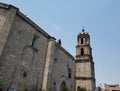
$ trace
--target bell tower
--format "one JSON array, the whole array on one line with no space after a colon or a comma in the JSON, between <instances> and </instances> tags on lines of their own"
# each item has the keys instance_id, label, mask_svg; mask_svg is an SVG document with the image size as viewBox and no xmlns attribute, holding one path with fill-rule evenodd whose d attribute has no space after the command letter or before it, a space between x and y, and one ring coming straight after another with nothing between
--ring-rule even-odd
<instances>
[{"instance_id":1,"label":"bell tower","mask_svg":"<svg viewBox=\"0 0 120 91\"><path fill-rule=\"evenodd\" d=\"M95 75L94 68L94 64L92 56L92 48L90 46L90 37L88 33L84 31L84 28L81 33L78 35L77 40L78 42L76 48L76 61L75 59L76 63L76 78L75 76L76 82L76 91L79 91L80 88L84 88L88 91L95 91L95 85L96 87L95 82Z\"/></svg>"}]
</instances>

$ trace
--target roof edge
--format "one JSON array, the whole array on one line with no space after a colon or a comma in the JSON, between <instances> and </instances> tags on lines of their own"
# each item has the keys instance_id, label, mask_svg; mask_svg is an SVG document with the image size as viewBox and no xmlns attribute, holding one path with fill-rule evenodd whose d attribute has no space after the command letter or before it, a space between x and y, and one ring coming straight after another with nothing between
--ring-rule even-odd
<instances>
[{"instance_id":1,"label":"roof edge","mask_svg":"<svg viewBox=\"0 0 120 91\"><path fill-rule=\"evenodd\" d=\"M33 27L36 28L37 31L41 33L45 36L49 38L51 38L51 36L40 27L29 18L22 13L23 12L18 11L17 14L26 21Z\"/></svg>"},{"instance_id":2,"label":"roof edge","mask_svg":"<svg viewBox=\"0 0 120 91\"><path fill-rule=\"evenodd\" d=\"M48 38L51 38L51 36L41 28L29 18L26 16L20 11L18 10L20 9L10 4L1 3L0 1L0 8L8 9L12 7L13 8L17 9L17 10L16 14L20 16L22 18L33 27L39 32L41 33Z\"/></svg>"},{"instance_id":3,"label":"roof edge","mask_svg":"<svg viewBox=\"0 0 120 91\"><path fill-rule=\"evenodd\" d=\"M65 53L70 56L73 60L75 60L74 56L67 51L66 49L61 46L56 42L55 41L55 45Z\"/></svg>"},{"instance_id":4,"label":"roof edge","mask_svg":"<svg viewBox=\"0 0 120 91\"><path fill-rule=\"evenodd\" d=\"M8 9L10 7L8 6L10 5L6 4L0 2L0 7L3 8Z\"/></svg>"}]
</instances>

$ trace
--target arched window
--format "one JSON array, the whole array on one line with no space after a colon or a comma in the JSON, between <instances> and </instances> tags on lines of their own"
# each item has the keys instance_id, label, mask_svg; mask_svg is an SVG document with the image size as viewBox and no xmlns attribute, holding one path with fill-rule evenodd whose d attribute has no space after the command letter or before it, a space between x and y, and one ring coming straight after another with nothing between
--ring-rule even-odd
<instances>
[{"instance_id":1,"label":"arched window","mask_svg":"<svg viewBox=\"0 0 120 91\"><path fill-rule=\"evenodd\" d=\"M81 55L84 55L84 50L85 49L81 48Z\"/></svg>"},{"instance_id":2,"label":"arched window","mask_svg":"<svg viewBox=\"0 0 120 91\"><path fill-rule=\"evenodd\" d=\"M83 38L81 38L81 44L83 44Z\"/></svg>"}]
</instances>

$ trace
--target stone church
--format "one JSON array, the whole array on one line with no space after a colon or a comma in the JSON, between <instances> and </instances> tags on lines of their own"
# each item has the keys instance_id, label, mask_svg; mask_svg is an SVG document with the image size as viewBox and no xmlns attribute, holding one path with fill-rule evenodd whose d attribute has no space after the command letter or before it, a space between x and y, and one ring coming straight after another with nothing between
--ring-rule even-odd
<instances>
[{"instance_id":1,"label":"stone church","mask_svg":"<svg viewBox=\"0 0 120 91\"><path fill-rule=\"evenodd\" d=\"M78 42L76 48L76 58L75 58L66 50L61 46L61 41L56 42L56 39L47 33L32 21L22 13L19 10L19 9L11 5L0 3L0 91L78 91L81 87L86 89L88 91L95 91L95 79L94 64L92 56L92 50L90 46L90 38L89 34L84 31L84 28L82 31L78 36L77 38Z\"/></svg>"}]
</instances>

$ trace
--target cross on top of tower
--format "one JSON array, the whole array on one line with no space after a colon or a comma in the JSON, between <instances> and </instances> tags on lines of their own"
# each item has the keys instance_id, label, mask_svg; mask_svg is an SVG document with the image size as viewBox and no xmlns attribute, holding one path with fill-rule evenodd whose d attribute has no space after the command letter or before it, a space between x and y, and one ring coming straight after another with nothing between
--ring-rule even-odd
<instances>
[{"instance_id":1,"label":"cross on top of tower","mask_svg":"<svg viewBox=\"0 0 120 91\"><path fill-rule=\"evenodd\" d=\"M84 25L82 28L83 28L82 31L82 32L86 31L84 29Z\"/></svg>"},{"instance_id":2,"label":"cross on top of tower","mask_svg":"<svg viewBox=\"0 0 120 91\"><path fill-rule=\"evenodd\" d=\"M83 34L88 34L88 32L85 32L84 26L83 25L81 33L78 35Z\"/></svg>"},{"instance_id":3,"label":"cross on top of tower","mask_svg":"<svg viewBox=\"0 0 120 91\"><path fill-rule=\"evenodd\" d=\"M83 28L81 33L79 34L88 34L87 31L86 33L84 28Z\"/></svg>"},{"instance_id":4,"label":"cross on top of tower","mask_svg":"<svg viewBox=\"0 0 120 91\"><path fill-rule=\"evenodd\" d=\"M82 32L84 32L85 31L83 27Z\"/></svg>"}]
</instances>

